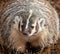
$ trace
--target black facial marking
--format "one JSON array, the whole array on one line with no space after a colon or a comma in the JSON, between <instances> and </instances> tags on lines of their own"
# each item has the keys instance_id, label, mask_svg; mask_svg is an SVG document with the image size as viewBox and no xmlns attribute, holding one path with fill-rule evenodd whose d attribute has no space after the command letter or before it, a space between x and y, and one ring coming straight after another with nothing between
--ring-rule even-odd
<instances>
[{"instance_id":1,"label":"black facial marking","mask_svg":"<svg viewBox=\"0 0 60 54\"><path fill-rule=\"evenodd\" d=\"M24 25L21 25L22 31L24 31L25 27Z\"/></svg>"},{"instance_id":2,"label":"black facial marking","mask_svg":"<svg viewBox=\"0 0 60 54\"><path fill-rule=\"evenodd\" d=\"M22 31L24 31L26 26L26 20L23 20L22 23L24 24L20 25L22 29Z\"/></svg>"},{"instance_id":3,"label":"black facial marking","mask_svg":"<svg viewBox=\"0 0 60 54\"><path fill-rule=\"evenodd\" d=\"M20 28L20 23L19 21L18 28L19 30Z\"/></svg>"},{"instance_id":4,"label":"black facial marking","mask_svg":"<svg viewBox=\"0 0 60 54\"><path fill-rule=\"evenodd\" d=\"M31 25L30 27L33 29L35 27Z\"/></svg>"}]
</instances>

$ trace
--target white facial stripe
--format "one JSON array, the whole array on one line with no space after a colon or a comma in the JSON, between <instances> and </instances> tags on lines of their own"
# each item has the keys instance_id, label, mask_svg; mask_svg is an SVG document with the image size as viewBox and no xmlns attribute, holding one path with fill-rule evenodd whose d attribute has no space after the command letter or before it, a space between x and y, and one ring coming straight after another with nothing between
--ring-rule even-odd
<instances>
[{"instance_id":1,"label":"white facial stripe","mask_svg":"<svg viewBox=\"0 0 60 54\"><path fill-rule=\"evenodd\" d=\"M36 22L38 21L35 21L34 25L33 23L34 27L31 32L32 33L28 35L31 36L36 32L35 26L36 28Z\"/></svg>"},{"instance_id":2,"label":"white facial stripe","mask_svg":"<svg viewBox=\"0 0 60 54\"><path fill-rule=\"evenodd\" d=\"M29 20L32 15L32 10L29 11L30 14L27 20L26 26L25 29L27 29L28 28Z\"/></svg>"}]
</instances>

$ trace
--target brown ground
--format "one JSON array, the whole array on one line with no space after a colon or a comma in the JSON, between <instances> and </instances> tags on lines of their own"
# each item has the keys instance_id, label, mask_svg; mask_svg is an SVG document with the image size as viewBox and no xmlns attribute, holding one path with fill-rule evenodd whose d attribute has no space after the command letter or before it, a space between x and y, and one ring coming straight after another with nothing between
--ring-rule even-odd
<instances>
[{"instance_id":1,"label":"brown ground","mask_svg":"<svg viewBox=\"0 0 60 54\"><path fill-rule=\"evenodd\" d=\"M58 43L48 48L45 48L44 52L42 54L60 54L60 40L58 40ZM49 2L52 4L52 6L56 8L57 12L58 12L59 16L60 17L60 0L49 0ZM6 1L8 1L9 3L11 2L9 2L10 0L0 0L0 12L3 8L5 4L8 5L6 4ZM4 50L2 50L2 52L4 52ZM4 53L0 53L0 54L4 54ZM0 49L1 49L1 46L0 46ZM2 3L2 5L1 4ZM4 2L3 2L4 1ZM47 49L48 49L48 50ZM1 50L0 51L1 51Z\"/></svg>"}]
</instances>

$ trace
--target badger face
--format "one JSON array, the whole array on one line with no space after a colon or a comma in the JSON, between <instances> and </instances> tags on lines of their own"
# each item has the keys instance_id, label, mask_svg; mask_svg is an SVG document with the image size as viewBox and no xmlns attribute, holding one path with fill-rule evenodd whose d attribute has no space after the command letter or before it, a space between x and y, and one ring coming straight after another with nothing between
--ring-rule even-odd
<instances>
[{"instance_id":1,"label":"badger face","mask_svg":"<svg viewBox=\"0 0 60 54\"><path fill-rule=\"evenodd\" d=\"M25 36L32 36L37 35L38 32L42 31L43 27L44 29L45 19L44 18L40 18L36 15L32 13L34 12L31 10L29 12L23 11L21 12L20 16L16 15L18 16L15 16L15 21L14 19L15 25L14 27L18 30Z\"/></svg>"}]
</instances>

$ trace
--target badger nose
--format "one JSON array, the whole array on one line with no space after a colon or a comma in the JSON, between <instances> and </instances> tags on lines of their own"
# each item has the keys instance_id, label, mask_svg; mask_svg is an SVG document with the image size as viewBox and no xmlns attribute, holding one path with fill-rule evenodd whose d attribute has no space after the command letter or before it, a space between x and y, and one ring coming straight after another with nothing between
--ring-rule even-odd
<instances>
[{"instance_id":1,"label":"badger nose","mask_svg":"<svg viewBox=\"0 0 60 54\"><path fill-rule=\"evenodd\" d=\"M27 36L28 34L29 33L25 30L24 32L23 30L23 35Z\"/></svg>"},{"instance_id":2,"label":"badger nose","mask_svg":"<svg viewBox=\"0 0 60 54\"><path fill-rule=\"evenodd\" d=\"M29 35L25 32L23 32L23 35Z\"/></svg>"},{"instance_id":3,"label":"badger nose","mask_svg":"<svg viewBox=\"0 0 60 54\"><path fill-rule=\"evenodd\" d=\"M29 33L28 29L27 29L23 31L23 35L27 36Z\"/></svg>"}]
</instances>

